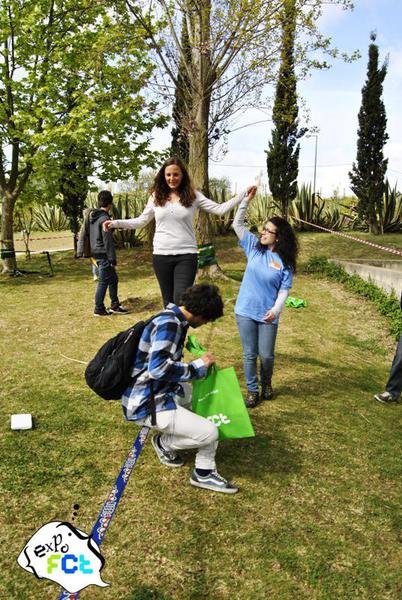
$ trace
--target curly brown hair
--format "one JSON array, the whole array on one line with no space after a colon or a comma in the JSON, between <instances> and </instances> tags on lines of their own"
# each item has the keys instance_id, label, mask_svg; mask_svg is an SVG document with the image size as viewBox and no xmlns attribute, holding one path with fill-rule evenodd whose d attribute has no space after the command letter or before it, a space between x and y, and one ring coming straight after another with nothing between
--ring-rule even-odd
<instances>
[{"instance_id":1,"label":"curly brown hair","mask_svg":"<svg viewBox=\"0 0 402 600\"><path fill-rule=\"evenodd\" d=\"M176 157L171 157L162 165L155 178L151 190L154 196L154 203L158 206L164 206L169 199L171 192L171 190L166 182L165 175L165 168L171 165L175 165L179 167L182 173L182 180L178 189L177 192L180 198L180 202L183 206L188 208L192 205L195 198L195 191L193 187L187 170L180 158Z\"/></svg>"},{"instance_id":2,"label":"curly brown hair","mask_svg":"<svg viewBox=\"0 0 402 600\"><path fill-rule=\"evenodd\" d=\"M298 252L299 251L297 238L293 229L286 219L278 216L274 216L266 220L276 226L277 232L277 240L272 251L278 253L283 262L286 267L291 269L295 274ZM268 246L262 245L260 241L255 246L259 252L264 253L268 250Z\"/></svg>"}]
</instances>

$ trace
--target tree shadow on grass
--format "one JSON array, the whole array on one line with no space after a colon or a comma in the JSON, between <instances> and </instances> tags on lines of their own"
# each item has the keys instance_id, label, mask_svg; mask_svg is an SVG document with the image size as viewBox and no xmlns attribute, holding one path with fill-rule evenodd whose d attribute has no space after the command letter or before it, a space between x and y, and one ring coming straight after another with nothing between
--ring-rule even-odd
<instances>
[{"instance_id":1,"label":"tree shadow on grass","mask_svg":"<svg viewBox=\"0 0 402 600\"><path fill-rule=\"evenodd\" d=\"M308 356L288 356L284 354L278 356L277 364L289 370L293 370L293 381L283 384L279 383L275 387L278 401L281 396L289 396L303 400L307 399L312 400L333 396L334 400L346 389L349 396L365 392L371 393L377 391L378 386L383 387L383 376L381 365L365 364L359 367L319 360ZM302 367L307 365L316 367L316 370L303 370Z\"/></svg>"},{"instance_id":2,"label":"tree shadow on grass","mask_svg":"<svg viewBox=\"0 0 402 600\"><path fill-rule=\"evenodd\" d=\"M144 586L141 586L132 591L131 594L122 600L175 600L170 596L168 596L155 589Z\"/></svg>"},{"instance_id":3,"label":"tree shadow on grass","mask_svg":"<svg viewBox=\"0 0 402 600\"><path fill-rule=\"evenodd\" d=\"M226 440L219 444L218 457L219 466L229 479L234 478L240 474L247 474L247 479L260 481L274 473L292 474L299 472L301 468L300 449L293 446L289 438L281 429L280 418L256 413L252 417L256 437L237 440Z\"/></svg>"}]
</instances>

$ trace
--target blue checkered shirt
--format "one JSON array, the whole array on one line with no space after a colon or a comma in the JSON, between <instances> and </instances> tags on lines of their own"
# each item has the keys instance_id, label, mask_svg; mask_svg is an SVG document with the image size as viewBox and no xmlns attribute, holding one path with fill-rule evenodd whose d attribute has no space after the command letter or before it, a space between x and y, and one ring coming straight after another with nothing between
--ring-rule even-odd
<instances>
[{"instance_id":1,"label":"blue checkered shirt","mask_svg":"<svg viewBox=\"0 0 402 600\"><path fill-rule=\"evenodd\" d=\"M139 374L133 385L126 388L122 397L122 406L124 415L127 420L136 420L146 417L149 413L148 403L150 396L150 384L152 380L156 408L156 412L176 409L176 399L184 396L183 388L179 383L204 377L207 373L207 369L202 360L198 359L190 363L181 362L184 343L189 325L180 309L175 304L169 304L166 309L146 326L142 334L139 344L132 373L133 378Z\"/></svg>"}]
</instances>

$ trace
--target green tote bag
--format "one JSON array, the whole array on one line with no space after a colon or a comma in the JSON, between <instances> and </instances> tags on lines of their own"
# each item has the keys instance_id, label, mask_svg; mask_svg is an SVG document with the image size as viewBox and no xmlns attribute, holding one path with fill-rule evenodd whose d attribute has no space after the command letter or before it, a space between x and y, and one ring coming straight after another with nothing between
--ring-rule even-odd
<instances>
[{"instance_id":1,"label":"green tote bag","mask_svg":"<svg viewBox=\"0 0 402 600\"><path fill-rule=\"evenodd\" d=\"M234 368L232 367L221 369L212 366L204 379L193 381L192 402L192 408L195 413L212 421L219 428L219 439L240 438L251 437L255 435L243 398ZM186 348L195 355L203 354L205 350L199 345L194 336L190 335Z\"/></svg>"}]
</instances>

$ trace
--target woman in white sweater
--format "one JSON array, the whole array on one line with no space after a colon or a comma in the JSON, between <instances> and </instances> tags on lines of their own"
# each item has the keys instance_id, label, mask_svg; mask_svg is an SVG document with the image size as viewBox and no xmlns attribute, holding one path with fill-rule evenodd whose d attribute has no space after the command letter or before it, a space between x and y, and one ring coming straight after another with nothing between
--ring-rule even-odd
<instances>
[{"instance_id":1,"label":"woman in white sweater","mask_svg":"<svg viewBox=\"0 0 402 600\"><path fill-rule=\"evenodd\" d=\"M164 306L171 302L178 303L183 292L194 283L197 269L197 245L194 229L194 219L197 208L220 216L230 211L252 192L253 186L226 202L219 204L207 198L200 192L193 189L188 173L181 159L174 157L167 160L156 175L151 191L151 196L142 214L137 218L121 220L105 221L104 229L114 228L135 229L144 227L155 218L155 233L153 241L153 267L160 286Z\"/></svg>"}]
</instances>

